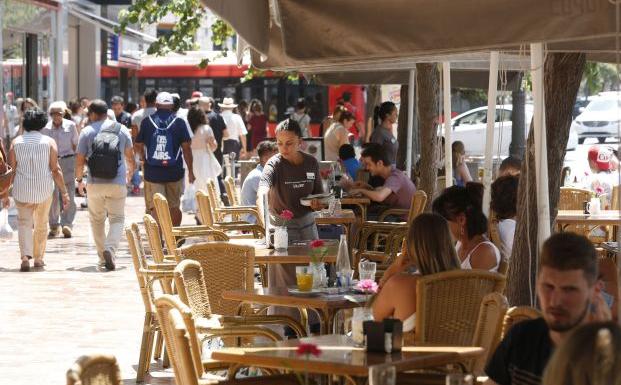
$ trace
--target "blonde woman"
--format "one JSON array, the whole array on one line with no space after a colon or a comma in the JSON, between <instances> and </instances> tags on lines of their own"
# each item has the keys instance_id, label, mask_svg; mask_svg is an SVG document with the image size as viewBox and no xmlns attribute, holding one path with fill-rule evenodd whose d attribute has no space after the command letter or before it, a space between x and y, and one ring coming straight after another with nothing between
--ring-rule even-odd
<instances>
[{"instance_id":1,"label":"blonde woman","mask_svg":"<svg viewBox=\"0 0 621 385\"><path fill-rule=\"evenodd\" d=\"M473 180L471 176L467 166L465 162L465 147L462 141L456 141L452 143L452 158L453 176L455 180L455 185L463 187L469 182Z\"/></svg>"},{"instance_id":2,"label":"blonde woman","mask_svg":"<svg viewBox=\"0 0 621 385\"><path fill-rule=\"evenodd\" d=\"M621 350L621 329L614 322L600 322L587 324L576 329L567 338L555 351L546 367L543 377L542 385L621 385L621 361L619 357Z\"/></svg>"},{"instance_id":3,"label":"blonde woman","mask_svg":"<svg viewBox=\"0 0 621 385\"><path fill-rule=\"evenodd\" d=\"M416 267L416 271L397 273L392 275L383 286L373 303L373 314L376 322L390 317L400 319L403 323L403 332L413 331L415 324L416 300L416 285L418 277L425 275L438 273L449 270L460 269L459 261L452 243L447 221L440 215L429 213L423 213L416 217L412 223L407 237L407 256L402 257L410 259L409 264Z\"/></svg>"}]
</instances>

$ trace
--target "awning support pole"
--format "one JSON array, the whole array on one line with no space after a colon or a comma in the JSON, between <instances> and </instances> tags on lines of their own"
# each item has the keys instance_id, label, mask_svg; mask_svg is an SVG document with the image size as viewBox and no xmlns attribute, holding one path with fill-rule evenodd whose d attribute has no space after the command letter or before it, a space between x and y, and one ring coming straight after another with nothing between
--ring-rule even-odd
<instances>
[{"instance_id":1,"label":"awning support pole","mask_svg":"<svg viewBox=\"0 0 621 385\"><path fill-rule=\"evenodd\" d=\"M406 163L406 172L409 178L411 178L412 168L412 150L414 118L415 78L415 69L411 69L409 72L408 102L407 138Z\"/></svg>"},{"instance_id":2,"label":"awning support pole","mask_svg":"<svg viewBox=\"0 0 621 385\"><path fill-rule=\"evenodd\" d=\"M447 188L453 185L452 154L452 121L451 112L452 108L451 101L451 89L450 66L450 62L443 62L443 98L444 120L444 137L445 141L444 146L445 174L445 186Z\"/></svg>"},{"instance_id":3,"label":"awning support pole","mask_svg":"<svg viewBox=\"0 0 621 385\"><path fill-rule=\"evenodd\" d=\"M496 108L497 89L499 61L499 51L492 51L490 54L490 67L489 72L488 95L487 121L485 153L483 182L484 186L483 211L489 218L489 207L491 199L491 189L493 165L493 157L494 139Z\"/></svg>"}]
</instances>

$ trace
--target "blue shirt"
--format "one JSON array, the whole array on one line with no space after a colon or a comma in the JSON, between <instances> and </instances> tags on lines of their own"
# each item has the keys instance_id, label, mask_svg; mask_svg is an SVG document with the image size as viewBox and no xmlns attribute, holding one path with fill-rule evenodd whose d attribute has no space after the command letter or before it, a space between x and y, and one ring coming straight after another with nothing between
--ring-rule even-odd
<instances>
[{"instance_id":1,"label":"blue shirt","mask_svg":"<svg viewBox=\"0 0 621 385\"><path fill-rule=\"evenodd\" d=\"M350 177L354 180L356 180L357 173L360 168L360 164L359 161L355 158L348 158L350 159L342 160L342 162L346 170Z\"/></svg>"},{"instance_id":2,"label":"blue shirt","mask_svg":"<svg viewBox=\"0 0 621 385\"><path fill-rule=\"evenodd\" d=\"M179 159L173 166L153 166L144 161L144 179L149 182L156 183L163 183L179 181L183 178L185 172L182 159ZM186 121L178 117L168 129L172 131L172 135L173 141L172 145L174 154L178 153L182 143L191 141ZM142 120L136 142L144 144L144 152L148 151L149 145L156 128L149 117ZM168 121L174 112L167 110L158 110L152 115L157 115L161 121Z\"/></svg>"},{"instance_id":3,"label":"blue shirt","mask_svg":"<svg viewBox=\"0 0 621 385\"><path fill-rule=\"evenodd\" d=\"M129 131L125 126L121 125L121 128L119 132L119 147L121 151L121 157L116 177L113 179L105 179L92 177L89 173L87 181L90 184L115 184L126 185L126 174L127 172L125 160L125 150L132 147L131 135ZM97 135L103 126L108 127L117 124L117 122L107 119L106 120L98 121L92 123L81 131L78 141L77 149L77 153L88 158L92 152L92 144L96 135Z\"/></svg>"},{"instance_id":4,"label":"blue shirt","mask_svg":"<svg viewBox=\"0 0 621 385\"><path fill-rule=\"evenodd\" d=\"M257 197L259 185L261 177L263 171L263 167L260 163L256 168L251 171L246 177L243 183L241 191L241 205L257 205ZM252 215L247 215L245 220L251 223L256 223L256 218Z\"/></svg>"}]
</instances>

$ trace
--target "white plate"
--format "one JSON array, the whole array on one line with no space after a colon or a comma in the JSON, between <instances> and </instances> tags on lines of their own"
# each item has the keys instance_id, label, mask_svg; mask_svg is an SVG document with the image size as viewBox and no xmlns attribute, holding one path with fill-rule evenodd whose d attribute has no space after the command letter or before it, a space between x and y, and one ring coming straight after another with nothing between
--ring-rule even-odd
<instances>
[{"instance_id":1,"label":"white plate","mask_svg":"<svg viewBox=\"0 0 621 385\"><path fill-rule=\"evenodd\" d=\"M330 199L333 197L333 193L323 193L321 194L315 194L309 195L306 197L300 199L300 204L304 206L310 206L311 204L311 200L315 199L319 201L322 204L328 204Z\"/></svg>"},{"instance_id":2,"label":"white plate","mask_svg":"<svg viewBox=\"0 0 621 385\"><path fill-rule=\"evenodd\" d=\"M323 292L319 289L312 289L309 291L301 291L296 288L288 288L288 292L293 295L311 297L319 296Z\"/></svg>"}]
</instances>

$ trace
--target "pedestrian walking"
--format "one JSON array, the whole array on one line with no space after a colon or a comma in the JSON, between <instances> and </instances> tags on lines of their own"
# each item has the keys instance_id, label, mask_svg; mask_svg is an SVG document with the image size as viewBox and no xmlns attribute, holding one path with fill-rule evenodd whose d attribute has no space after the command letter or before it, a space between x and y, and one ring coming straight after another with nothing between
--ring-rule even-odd
<instances>
[{"instance_id":1,"label":"pedestrian walking","mask_svg":"<svg viewBox=\"0 0 621 385\"><path fill-rule=\"evenodd\" d=\"M65 184L63 189L55 188L49 214L49 222L50 230L48 234L49 237L55 237L62 231L64 238L71 238L74 219L76 214L75 193L75 184L74 180L75 170L75 152L78 141L78 132L75 124L72 120L64 119L63 114L67 108L65 102L61 101L55 101L48 107L48 112L51 119L41 131L42 134L51 137L56 143L58 155L58 161L62 171ZM62 191L67 191L69 195L69 203L67 207L63 209L62 198Z\"/></svg>"},{"instance_id":2,"label":"pedestrian walking","mask_svg":"<svg viewBox=\"0 0 621 385\"><path fill-rule=\"evenodd\" d=\"M61 192L63 206L67 208L69 197L58 160L57 146L54 140L48 136L42 135L40 131L44 128L47 122L46 113L37 108L30 108L23 113L22 126L25 132L14 140L9 151L9 164L15 171L12 191L18 214L18 237L21 260L20 271L25 272L30 271L30 259L34 259L34 267L39 268L45 266L43 261L46 245L49 212L55 185ZM3 199L3 206L8 207L9 199L7 194Z\"/></svg>"},{"instance_id":3,"label":"pedestrian walking","mask_svg":"<svg viewBox=\"0 0 621 385\"><path fill-rule=\"evenodd\" d=\"M125 204L127 192L126 185L130 180L135 168L134 154L129 130L121 124L107 118L108 105L102 100L97 99L92 101L88 108L89 125L84 128L80 134L77 148L76 167L76 180L80 194L84 195L85 184L83 180L84 167L88 165L88 177L86 189L89 197L88 211L91 228L99 259L99 264L109 270L115 270L115 255L123 232ZM106 217L108 221L109 228L106 234Z\"/></svg>"},{"instance_id":4,"label":"pedestrian walking","mask_svg":"<svg viewBox=\"0 0 621 385\"><path fill-rule=\"evenodd\" d=\"M233 112L233 109L237 107L237 104L235 104L233 98L224 98L223 103L218 103L222 111L221 115L226 125L226 128L223 133L223 147L222 152L225 154L229 154L232 152L236 154L235 159L238 160L245 156L247 149L246 136L247 132L245 124L241 116Z\"/></svg>"}]
</instances>

